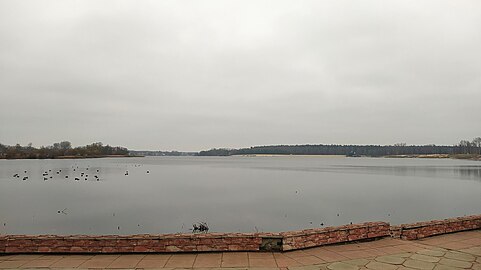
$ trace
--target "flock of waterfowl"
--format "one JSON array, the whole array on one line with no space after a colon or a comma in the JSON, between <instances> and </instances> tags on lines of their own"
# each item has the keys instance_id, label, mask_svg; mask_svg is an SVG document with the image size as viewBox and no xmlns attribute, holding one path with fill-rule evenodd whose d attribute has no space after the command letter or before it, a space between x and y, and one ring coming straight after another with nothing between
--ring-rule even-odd
<instances>
[{"instance_id":1,"label":"flock of waterfowl","mask_svg":"<svg viewBox=\"0 0 481 270\"><path fill-rule=\"evenodd\" d=\"M82 169L75 165L72 167L72 171L78 174L72 177L67 174L63 174L63 178L67 179L72 178L76 181L84 180L85 181L92 180L97 181L101 181L100 174L100 169L96 169L90 170L91 173L89 177L89 171L90 167L88 166ZM44 181L47 181L54 178L54 176L59 176L57 177L62 178L62 168L52 172L52 168L47 170L43 171L41 176ZM15 173L13 176L14 179L22 179L23 182L29 180L28 171L24 170L22 175L19 173ZM124 174L125 176L129 176L129 172L127 169ZM149 169L145 173L150 174ZM140 165L135 165L135 167L140 167Z\"/></svg>"}]
</instances>

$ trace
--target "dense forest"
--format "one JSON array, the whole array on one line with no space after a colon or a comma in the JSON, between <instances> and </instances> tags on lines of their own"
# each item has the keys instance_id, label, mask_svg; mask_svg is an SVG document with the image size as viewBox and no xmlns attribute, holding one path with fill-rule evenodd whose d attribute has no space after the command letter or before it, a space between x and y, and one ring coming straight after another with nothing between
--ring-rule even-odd
<instances>
[{"instance_id":1,"label":"dense forest","mask_svg":"<svg viewBox=\"0 0 481 270\"><path fill-rule=\"evenodd\" d=\"M451 146L425 145L408 145L402 143L391 145L325 145L321 144L317 145L284 145L262 146L256 146L248 148L234 149L228 149L222 148L199 152L199 156L219 156L242 155L267 154L272 155L335 155L358 156L369 156L373 157L403 155L419 155L442 154L451 155L468 154L481 155L481 136L470 141L463 140L458 144Z\"/></svg>"},{"instance_id":2,"label":"dense forest","mask_svg":"<svg viewBox=\"0 0 481 270\"><path fill-rule=\"evenodd\" d=\"M43 146L39 148L32 147L32 143L26 146L22 146L18 144L14 146L9 146L0 144L0 158L13 159L42 159L65 158L71 157L72 158L100 157L118 155L126 156L130 153L127 148L121 147L113 147L108 145L104 145L99 142L84 146L81 146L73 148L70 142L66 141L61 141L63 142L55 143L50 146Z\"/></svg>"}]
</instances>

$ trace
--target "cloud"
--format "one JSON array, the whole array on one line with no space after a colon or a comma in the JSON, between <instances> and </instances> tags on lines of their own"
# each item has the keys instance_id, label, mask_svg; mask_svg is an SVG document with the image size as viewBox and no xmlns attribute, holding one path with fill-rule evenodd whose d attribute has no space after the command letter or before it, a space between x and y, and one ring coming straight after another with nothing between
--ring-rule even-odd
<instances>
[{"instance_id":1,"label":"cloud","mask_svg":"<svg viewBox=\"0 0 481 270\"><path fill-rule=\"evenodd\" d=\"M164 149L197 150L215 147L238 147L263 144L332 143L388 144L397 142L451 144L480 135L481 129L478 105L481 95L481 32L481 4L477 1L318 1L134 1L68 1L22 1L2 0L0 6L0 141L9 144L33 142L36 146L67 138L76 145L97 141L139 149Z\"/></svg>"}]
</instances>

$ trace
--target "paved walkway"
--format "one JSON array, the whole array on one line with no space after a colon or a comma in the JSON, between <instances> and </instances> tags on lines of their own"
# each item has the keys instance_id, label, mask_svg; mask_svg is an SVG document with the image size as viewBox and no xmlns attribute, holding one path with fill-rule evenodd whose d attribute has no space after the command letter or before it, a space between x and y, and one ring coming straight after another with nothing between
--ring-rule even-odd
<instances>
[{"instance_id":1,"label":"paved walkway","mask_svg":"<svg viewBox=\"0 0 481 270\"><path fill-rule=\"evenodd\" d=\"M314 270L329 269L333 270L370 269L390 270L395 269L476 269L481 270L481 230L472 231L438 236L416 241L405 241L387 238L376 241L352 244L327 246L297 251L279 253L263 252L237 252L215 253L181 254L140 254L112 255L14 255L0 256L0 268L6 269L61 268L75 268L79 269L98 268L123 269L188 268L230 268L236 270L249 268L291 270Z\"/></svg>"}]
</instances>

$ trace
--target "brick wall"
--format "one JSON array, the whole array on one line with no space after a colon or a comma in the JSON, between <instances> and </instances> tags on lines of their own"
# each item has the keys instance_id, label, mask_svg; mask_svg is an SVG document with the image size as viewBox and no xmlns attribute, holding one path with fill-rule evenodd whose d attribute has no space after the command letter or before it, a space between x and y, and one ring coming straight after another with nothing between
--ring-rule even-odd
<instances>
[{"instance_id":1,"label":"brick wall","mask_svg":"<svg viewBox=\"0 0 481 270\"><path fill-rule=\"evenodd\" d=\"M391 226L385 222L371 222L333 227L284 232L280 233L223 233L189 234L139 235L120 236L116 235L102 236L75 235L71 236L45 235L0 235L0 253L114 253L159 252L189 252L222 251L292 250L345 242L378 238L388 236L409 240L417 239L440 234L481 228L481 215L456 218Z\"/></svg>"},{"instance_id":2,"label":"brick wall","mask_svg":"<svg viewBox=\"0 0 481 270\"><path fill-rule=\"evenodd\" d=\"M3 252L6 253L121 253L144 252L184 252L207 251L258 251L263 239L257 234L239 233L219 234L211 233L209 234L172 234L160 235L102 236L67 236L45 235L36 236L22 235L10 235L5 237Z\"/></svg>"},{"instance_id":3,"label":"brick wall","mask_svg":"<svg viewBox=\"0 0 481 270\"><path fill-rule=\"evenodd\" d=\"M391 226L391 236L396 238L400 238L406 240L414 240L436 235L454 232L477 229L481 229L481 215L472 215L474 216L469 216L439 220L434 220L425 222L421 222L409 224L403 224L395 226Z\"/></svg>"},{"instance_id":4,"label":"brick wall","mask_svg":"<svg viewBox=\"0 0 481 270\"><path fill-rule=\"evenodd\" d=\"M0 254L5 253L6 244L7 240L6 242L6 236L0 235Z\"/></svg>"},{"instance_id":5,"label":"brick wall","mask_svg":"<svg viewBox=\"0 0 481 270\"><path fill-rule=\"evenodd\" d=\"M338 243L369 239L388 236L390 235L390 227L389 223L383 222L369 222L367 223L348 225L336 227L331 227L298 231L293 231L281 233L283 237L282 248L283 251L293 250L324 245Z\"/></svg>"}]
</instances>

